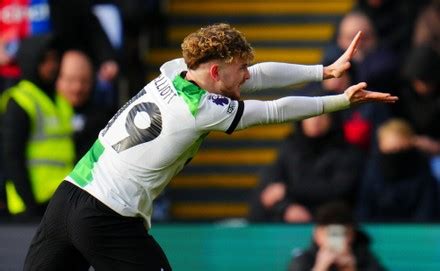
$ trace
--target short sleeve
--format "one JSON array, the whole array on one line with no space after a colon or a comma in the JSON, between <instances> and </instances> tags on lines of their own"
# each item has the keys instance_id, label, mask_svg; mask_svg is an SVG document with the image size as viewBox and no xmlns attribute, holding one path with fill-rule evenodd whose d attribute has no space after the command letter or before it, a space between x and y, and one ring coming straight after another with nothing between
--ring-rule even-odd
<instances>
[{"instance_id":1,"label":"short sleeve","mask_svg":"<svg viewBox=\"0 0 440 271\"><path fill-rule=\"evenodd\" d=\"M221 95L213 94L206 94L200 104L198 112L196 116L196 128L205 131L222 131L231 134L235 129L240 120L243 113L244 107L244 103L241 101L233 100L227 97Z\"/></svg>"}]
</instances>

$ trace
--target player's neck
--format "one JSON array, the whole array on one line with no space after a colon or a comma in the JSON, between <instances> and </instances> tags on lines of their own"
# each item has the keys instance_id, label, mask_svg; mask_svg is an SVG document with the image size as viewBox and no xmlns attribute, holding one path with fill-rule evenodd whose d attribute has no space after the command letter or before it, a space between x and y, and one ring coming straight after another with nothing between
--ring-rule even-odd
<instances>
[{"instance_id":1,"label":"player's neck","mask_svg":"<svg viewBox=\"0 0 440 271\"><path fill-rule=\"evenodd\" d=\"M210 76L208 72L202 68L199 68L195 70L188 70L185 77L186 80L195 82L199 87L209 92L215 92L215 85L210 78Z\"/></svg>"}]
</instances>

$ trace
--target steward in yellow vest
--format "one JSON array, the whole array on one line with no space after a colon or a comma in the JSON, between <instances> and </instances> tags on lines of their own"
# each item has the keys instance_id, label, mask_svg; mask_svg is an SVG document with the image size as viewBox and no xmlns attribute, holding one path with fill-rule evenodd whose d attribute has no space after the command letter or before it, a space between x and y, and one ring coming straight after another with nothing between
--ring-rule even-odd
<instances>
[{"instance_id":1,"label":"steward in yellow vest","mask_svg":"<svg viewBox=\"0 0 440 271\"><path fill-rule=\"evenodd\" d=\"M75 156L74 145L72 137L73 129L71 123L73 112L72 106L62 97L57 95L54 90L54 84L58 71L59 57L54 49L51 36L39 36L23 41L17 57L22 68L23 78L18 84L5 91L1 97L2 127L3 132L2 141L4 148L3 158L6 177L6 193L9 212L14 215L26 212L30 215L42 215L45 207L58 186L72 169Z\"/></svg>"}]
</instances>

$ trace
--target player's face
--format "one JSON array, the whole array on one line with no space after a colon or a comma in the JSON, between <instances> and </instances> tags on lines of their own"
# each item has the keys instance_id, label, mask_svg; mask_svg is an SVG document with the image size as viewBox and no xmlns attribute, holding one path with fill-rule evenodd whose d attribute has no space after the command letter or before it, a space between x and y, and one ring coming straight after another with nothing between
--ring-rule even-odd
<instances>
[{"instance_id":1,"label":"player's face","mask_svg":"<svg viewBox=\"0 0 440 271\"><path fill-rule=\"evenodd\" d=\"M220 65L219 68L220 90L221 94L227 97L238 100L240 97L240 89L243 84L251 77L248 70L248 61L238 58L234 58L233 63L225 63Z\"/></svg>"}]
</instances>

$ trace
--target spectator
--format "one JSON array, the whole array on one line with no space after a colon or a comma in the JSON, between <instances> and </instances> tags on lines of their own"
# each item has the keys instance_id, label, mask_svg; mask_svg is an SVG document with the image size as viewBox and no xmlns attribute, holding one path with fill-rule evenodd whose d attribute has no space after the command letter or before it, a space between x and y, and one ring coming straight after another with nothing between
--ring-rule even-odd
<instances>
[{"instance_id":1,"label":"spectator","mask_svg":"<svg viewBox=\"0 0 440 271\"><path fill-rule=\"evenodd\" d=\"M439 55L440 53L440 0L431 0L431 2L428 6L424 8L420 14L419 14L415 23L415 27L413 37L413 45L417 47L419 46L428 45L432 47Z\"/></svg>"},{"instance_id":2,"label":"spectator","mask_svg":"<svg viewBox=\"0 0 440 271\"><path fill-rule=\"evenodd\" d=\"M51 19L53 26L53 30L59 37L60 41L60 45L63 50L76 49L82 50L90 56L93 56L93 64L98 67L97 74L97 82L100 82L99 88L108 88L109 92L105 95L113 98L107 101L107 97L101 97L100 102L106 102L107 107L117 107L116 90L111 88L112 84L119 72L119 65L117 59L116 53L107 35L103 29L99 21L92 11L92 0L65 0L61 1L55 0L49 0L50 5Z\"/></svg>"},{"instance_id":3,"label":"spectator","mask_svg":"<svg viewBox=\"0 0 440 271\"><path fill-rule=\"evenodd\" d=\"M393 90L398 82L398 76L397 78L399 63L396 54L391 50L381 46L375 29L371 20L363 13L359 11L352 11L344 16L338 27L336 39L336 43L329 45L324 52L324 56L323 63L332 63L341 52L345 51L348 47L352 38L356 35L357 31L363 31L362 43L353 59L351 72L353 81L363 81L367 82L370 88L380 90Z\"/></svg>"},{"instance_id":4,"label":"spectator","mask_svg":"<svg viewBox=\"0 0 440 271\"><path fill-rule=\"evenodd\" d=\"M352 215L352 212L348 206L341 202L331 202L320 207L317 212L313 234L313 240L311 246L307 250L301 251L294 256L289 267L288 271L307 271L311 270L316 271L381 271L385 269L373 253L370 248L371 241L368 235L358 227Z\"/></svg>"},{"instance_id":5,"label":"spectator","mask_svg":"<svg viewBox=\"0 0 440 271\"><path fill-rule=\"evenodd\" d=\"M61 181L73 167L74 153L74 146L71 138L72 130L70 122L72 115L72 108L64 99L56 95L54 86L59 66L59 59L54 39L49 35L29 37L23 41L17 54L17 59L21 69L23 79L16 85L6 91L2 97L2 125L9 129L2 129L3 160L7 181L6 187L9 212L15 215L21 214L27 217L32 216L41 216L49 199Z\"/></svg>"},{"instance_id":6,"label":"spectator","mask_svg":"<svg viewBox=\"0 0 440 271\"><path fill-rule=\"evenodd\" d=\"M93 0L92 7L93 12L107 36L115 52L118 63L122 60L123 32L122 15L119 7L114 0ZM117 80L110 80L103 77L102 74L98 74L93 99L110 108L118 105Z\"/></svg>"},{"instance_id":7,"label":"spectator","mask_svg":"<svg viewBox=\"0 0 440 271\"><path fill-rule=\"evenodd\" d=\"M435 180L430 173L428 161L414 146L414 132L411 127L405 120L391 119L379 127L377 135L378 139L378 151L374 152L367 163L359 198L358 210L359 220L373 222L379 221L404 222L416 221L421 222L433 221L436 217L437 211L437 189Z\"/></svg>"},{"instance_id":8,"label":"spectator","mask_svg":"<svg viewBox=\"0 0 440 271\"><path fill-rule=\"evenodd\" d=\"M344 141L339 124L334 115L326 114L304 120L296 125L295 131L292 136L286 139L281 146L276 162L265 170L262 176L260 185L252 204L250 220L255 221L280 221L291 223L309 222L313 219L316 209L324 203L340 198L350 204L354 203L358 184L361 158L359 153Z\"/></svg>"},{"instance_id":9,"label":"spectator","mask_svg":"<svg viewBox=\"0 0 440 271\"><path fill-rule=\"evenodd\" d=\"M110 119L114 112L111 112L102 106L93 103L91 97L93 85L93 77L94 73L92 64L89 58L83 52L71 50L64 53L61 63L60 73L56 84L58 93L65 98L74 107L74 113L72 125L74 130L74 138L77 160L84 155L93 144L96 139L99 132L107 123Z\"/></svg>"},{"instance_id":10,"label":"spectator","mask_svg":"<svg viewBox=\"0 0 440 271\"><path fill-rule=\"evenodd\" d=\"M437 122L440 118L440 81L439 77L440 71L440 55L434 50L428 46L421 46L413 49L409 57L405 66L405 72L409 82L401 91L400 95L401 99L398 106L400 116L407 120L414 129L417 135L416 140L416 146L424 152L431 156L432 169L436 177L440 182L440 127Z\"/></svg>"}]
</instances>

